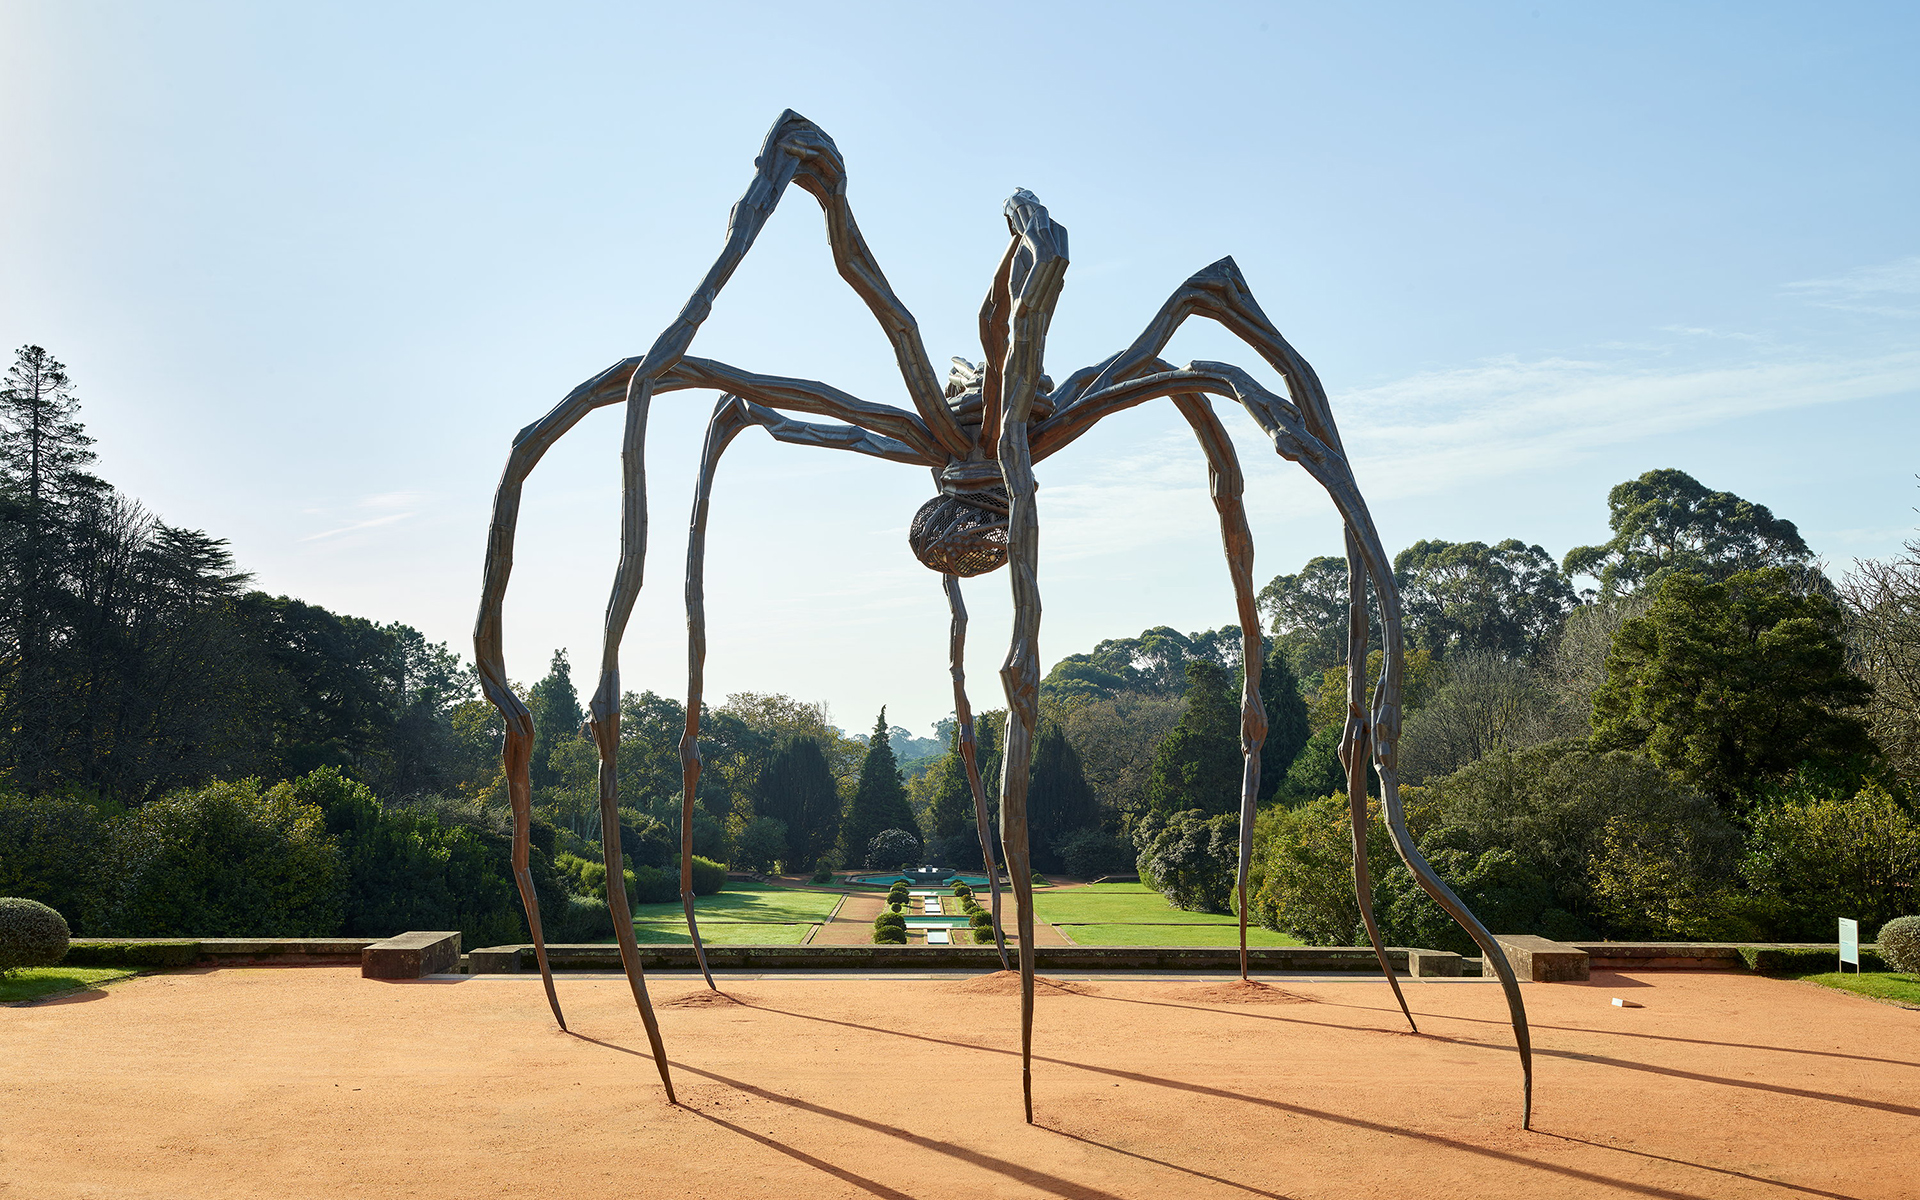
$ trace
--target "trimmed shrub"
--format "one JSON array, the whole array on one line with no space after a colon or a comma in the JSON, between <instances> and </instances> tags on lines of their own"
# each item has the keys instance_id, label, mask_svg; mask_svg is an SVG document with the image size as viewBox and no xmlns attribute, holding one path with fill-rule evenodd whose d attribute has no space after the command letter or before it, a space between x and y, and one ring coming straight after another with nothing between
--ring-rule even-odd
<instances>
[{"instance_id":1,"label":"trimmed shrub","mask_svg":"<svg viewBox=\"0 0 1920 1200\"><path fill-rule=\"evenodd\" d=\"M70 931L66 922L59 912L37 901L23 898L0 898L0 976L4 976L21 967L50 966L59 963L68 950Z\"/></svg>"},{"instance_id":2,"label":"trimmed shrub","mask_svg":"<svg viewBox=\"0 0 1920 1200\"><path fill-rule=\"evenodd\" d=\"M633 902L637 904L670 903L680 899L679 876L677 872L642 864L626 873ZM695 866L696 895L699 895L700 873L699 864L701 860L696 855Z\"/></svg>"},{"instance_id":3,"label":"trimmed shrub","mask_svg":"<svg viewBox=\"0 0 1920 1200\"><path fill-rule=\"evenodd\" d=\"M216 783L152 800L117 823L112 841L101 932L135 936L269 937L335 936L343 925L346 873L340 852L326 834L320 809L297 799L285 784L263 794L258 779Z\"/></svg>"},{"instance_id":4,"label":"trimmed shrub","mask_svg":"<svg viewBox=\"0 0 1920 1200\"><path fill-rule=\"evenodd\" d=\"M834 868L831 861L823 858L816 864L815 869L810 881L814 884L819 885L831 884L834 880Z\"/></svg>"},{"instance_id":5,"label":"trimmed shrub","mask_svg":"<svg viewBox=\"0 0 1920 1200\"><path fill-rule=\"evenodd\" d=\"M976 944L991 944L995 940L993 930L989 927L981 927L977 926L972 929L973 939Z\"/></svg>"},{"instance_id":6,"label":"trimmed shrub","mask_svg":"<svg viewBox=\"0 0 1920 1200\"><path fill-rule=\"evenodd\" d=\"M963 900L972 896L973 892L972 888L968 885L962 882L957 882L952 885L951 891L954 896Z\"/></svg>"},{"instance_id":7,"label":"trimmed shrub","mask_svg":"<svg viewBox=\"0 0 1920 1200\"><path fill-rule=\"evenodd\" d=\"M969 915L969 925L975 928L992 928L992 916L990 912L976 907Z\"/></svg>"},{"instance_id":8,"label":"trimmed shrub","mask_svg":"<svg viewBox=\"0 0 1920 1200\"><path fill-rule=\"evenodd\" d=\"M66 957L62 960L66 965L92 967L167 968L189 966L196 963L201 943L191 940L136 942L93 942L82 939L70 943Z\"/></svg>"},{"instance_id":9,"label":"trimmed shrub","mask_svg":"<svg viewBox=\"0 0 1920 1200\"><path fill-rule=\"evenodd\" d=\"M696 896L705 896L719 893L725 885L728 865L694 854L693 859L693 891Z\"/></svg>"},{"instance_id":10,"label":"trimmed shrub","mask_svg":"<svg viewBox=\"0 0 1920 1200\"><path fill-rule=\"evenodd\" d=\"M907 944L908 940L907 932L904 927L886 926L877 926L872 939L874 944Z\"/></svg>"},{"instance_id":11,"label":"trimmed shrub","mask_svg":"<svg viewBox=\"0 0 1920 1200\"><path fill-rule=\"evenodd\" d=\"M1920 975L1920 916L1895 917L1880 928L1877 939L1880 955L1898 972Z\"/></svg>"},{"instance_id":12,"label":"trimmed shrub","mask_svg":"<svg viewBox=\"0 0 1920 1200\"><path fill-rule=\"evenodd\" d=\"M607 901L574 894L568 897L566 908L548 917L548 924L543 931L549 943L579 943L603 941L615 935L615 924ZM650 871L656 869L641 867Z\"/></svg>"},{"instance_id":13,"label":"trimmed shrub","mask_svg":"<svg viewBox=\"0 0 1920 1200\"><path fill-rule=\"evenodd\" d=\"M874 918L874 925L887 924L895 924L905 927L905 916L896 912L887 911L880 914Z\"/></svg>"},{"instance_id":14,"label":"trimmed shrub","mask_svg":"<svg viewBox=\"0 0 1920 1200\"><path fill-rule=\"evenodd\" d=\"M1741 946L1738 952L1749 969L1761 972L1791 974L1815 974L1838 970L1838 944L1828 946L1807 948L1797 947ZM1889 965L1874 948L1862 944L1860 948L1860 967L1862 971L1886 971Z\"/></svg>"}]
</instances>

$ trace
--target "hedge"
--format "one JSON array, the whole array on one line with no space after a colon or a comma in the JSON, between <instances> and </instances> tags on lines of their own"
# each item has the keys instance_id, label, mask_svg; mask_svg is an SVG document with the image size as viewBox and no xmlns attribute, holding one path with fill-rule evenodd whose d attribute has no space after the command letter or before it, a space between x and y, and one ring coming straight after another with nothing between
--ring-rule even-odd
<instances>
[{"instance_id":1,"label":"hedge","mask_svg":"<svg viewBox=\"0 0 1920 1200\"><path fill-rule=\"evenodd\" d=\"M1757 946L1739 946L1740 956L1748 968L1760 972L1795 974L1811 974L1837 970L1839 946L1835 945L1824 947L1792 948ZM1892 969L1879 953L1877 946L1861 945L1860 950L1860 967L1862 971L1887 971Z\"/></svg>"},{"instance_id":2,"label":"hedge","mask_svg":"<svg viewBox=\"0 0 1920 1200\"><path fill-rule=\"evenodd\" d=\"M197 962L201 944L194 940L166 940L127 942L113 942L78 940L71 942L63 964L71 966L151 969L189 966Z\"/></svg>"}]
</instances>

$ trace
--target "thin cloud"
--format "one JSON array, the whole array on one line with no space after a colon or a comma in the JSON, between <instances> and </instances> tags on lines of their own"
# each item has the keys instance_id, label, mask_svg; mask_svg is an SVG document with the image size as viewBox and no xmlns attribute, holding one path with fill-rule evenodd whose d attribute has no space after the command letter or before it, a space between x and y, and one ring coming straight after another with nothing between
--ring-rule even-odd
<instances>
[{"instance_id":1,"label":"thin cloud","mask_svg":"<svg viewBox=\"0 0 1920 1200\"><path fill-rule=\"evenodd\" d=\"M421 504L426 498L426 493L407 490L372 494L353 502L351 507L360 511L401 509L405 511L389 511L354 521L298 539L302 543L320 541L363 530L394 524L418 515ZM316 508L304 511L317 515L330 511Z\"/></svg>"},{"instance_id":2,"label":"thin cloud","mask_svg":"<svg viewBox=\"0 0 1920 1200\"><path fill-rule=\"evenodd\" d=\"M1920 256L1910 256L1884 264L1858 268L1830 278L1799 281L1786 284L1783 290L1817 306L1840 310L1901 318L1920 317Z\"/></svg>"},{"instance_id":3,"label":"thin cloud","mask_svg":"<svg viewBox=\"0 0 1920 1200\"><path fill-rule=\"evenodd\" d=\"M1823 359L1675 370L1568 358L1500 358L1453 370L1420 373L1385 385L1337 393L1332 398L1345 440L1369 497L1405 499L1484 485L1487 479L1536 471L1589 458L1605 447L1761 415L1920 392L1920 350L1855 360ZM1046 490L1051 521L1081 526L1080 553L1096 554L1134 544L1191 536L1190 506L1206 502L1206 465L1189 439L1170 434L1143 453L1115 456L1072 483ZM1299 512L1325 501L1298 488L1257 501L1250 488L1250 507ZM1273 452L1259 435L1228 419L1244 464ZM1124 529L1107 528L1097 515L1118 510L1131 514Z\"/></svg>"},{"instance_id":4,"label":"thin cloud","mask_svg":"<svg viewBox=\"0 0 1920 1200\"><path fill-rule=\"evenodd\" d=\"M321 540L352 532L396 523L417 515L414 511L389 514L357 522L334 529L315 534L299 539L302 543Z\"/></svg>"}]
</instances>

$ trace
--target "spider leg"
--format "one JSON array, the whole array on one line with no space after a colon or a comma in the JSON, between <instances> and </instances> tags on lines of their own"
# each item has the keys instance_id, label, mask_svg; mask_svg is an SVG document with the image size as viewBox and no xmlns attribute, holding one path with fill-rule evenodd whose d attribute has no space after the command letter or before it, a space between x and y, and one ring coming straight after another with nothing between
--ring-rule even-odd
<instances>
[{"instance_id":1,"label":"spider leg","mask_svg":"<svg viewBox=\"0 0 1920 1200\"><path fill-rule=\"evenodd\" d=\"M901 430L911 442L930 439L952 453L965 451L970 444L944 400L912 317L892 291L860 234L845 196L846 170L837 148L823 131L789 109L776 120L761 149L753 182L731 211L724 248L674 322L662 332L627 382L628 415L623 439L621 553L606 611L600 681L589 704L590 722L600 754L603 809L613 809L620 696L618 650L642 584L648 521L644 480L645 431L651 399L677 367L687 386L713 386L698 373L721 365L684 360L687 349L727 281L756 240L789 183L797 183L816 198L825 213L830 246L839 273L866 302L892 343L904 380L922 420ZM637 953L626 954L630 931L622 935L623 961L638 1000L643 996ZM683 811L682 834L683 893L690 892L690 822ZM750 395L767 381L742 380L727 390ZM821 384L793 389L798 398L820 398ZM603 838L618 838L617 812L613 826L603 825ZM697 775L697 759L685 769ZM606 852L611 864L618 844ZM620 878L610 865L610 879Z\"/></svg>"},{"instance_id":2,"label":"spider leg","mask_svg":"<svg viewBox=\"0 0 1920 1200\"><path fill-rule=\"evenodd\" d=\"M974 805L978 837L990 888L991 916L996 945L1003 971L1010 968L1002 923L999 869L992 854L988 812L983 784L978 764L973 715L965 688L964 651L968 618L958 578L950 574L942 574L943 586L949 600L951 613L950 657L959 747Z\"/></svg>"},{"instance_id":3,"label":"spider leg","mask_svg":"<svg viewBox=\"0 0 1920 1200\"><path fill-rule=\"evenodd\" d=\"M1365 706L1366 668L1369 614L1366 601L1367 583L1364 573L1349 570L1348 712L1338 753L1347 776L1347 792L1353 849L1352 870L1356 900L1372 949L1412 1032L1419 1032L1384 947L1373 908L1368 853L1368 816L1366 800L1366 781L1372 733ZM1362 553L1350 526L1345 537L1349 562L1359 561Z\"/></svg>"},{"instance_id":4,"label":"spider leg","mask_svg":"<svg viewBox=\"0 0 1920 1200\"><path fill-rule=\"evenodd\" d=\"M778 440L793 444L848 450L898 462L925 466L925 461L912 447L852 426L826 426L793 421L772 410L728 394L716 404L705 439L689 529L685 589L688 635L688 685L685 724L679 750L683 769L681 891L684 912L698 963L708 987L717 991L706 957L696 918L692 880L692 820L702 762L697 744L703 703L706 620L704 605L704 562L710 502L719 463L726 448L745 429L759 424Z\"/></svg>"},{"instance_id":5,"label":"spider leg","mask_svg":"<svg viewBox=\"0 0 1920 1200\"><path fill-rule=\"evenodd\" d=\"M1247 930L1248 909L1247 894L1260 780L1261 752L1268 726L1260 689L1263 641L1252 581L1253 543L1243 504L1244 479L1236 454L1223 426L1203 395L1185 394L1173 396L1175 405L1191 425L1209 461L1210 489L1220 520L1222 539L1234 590L1242 634L1243 692L1241 735L1243 771L1240 811L1240 838L1236 882L1241 979L1248 979Z\"/></svg>"},{"instance_id":6,"label":"spider leg","mask_svg":"<svg viewBox=\"0 0 1920 1200\"><path fill-rule=\"evenodd\" d=\"M1034 968L1032 877L1026 804L1039 683L1038 640L1042 605L1037 584L1038 525L1028 427L1042 371L1046 331L1068 267L1066 229L1055 224L1031 193L1018 190L1005 206L1010 228L1020 242L1010 263L1010 338L1003 365L1004 418L998 439L998 457L1009 498L1008 564L1014 611L1009 649L1000 672L1009 707L1004 736L1000 818L1003 852L1016 898L1021 982L1022 1088L1027 1123L1033 1122L1031 1077Z\"/></svg>"},{"instance_id":7,"label":"spider leg","mask_svg":"<svg viewBox=\"0 0 1920 1200\"><path fill-rule=\"evenodd\" d=\"M1349 759L1364 762L1369 751L1378 777L1386 824L1395 849L1419 886L1471 936L1501 981L1522 1065L1522 1128L1530 1128L1532 1085L1530 1031L1517 980L1504 952L1486 928L1424 859L1407 828L1397 782L1397 753L1401 724L1400 697L1404 644L1399 597L1388 559L1343 452L1325 395L1310 367L1267 324L1229 259L1190 279L1140 341L1085 379L1071 396L1056 388L1056 413L1035 431L1036 458L1053 453L1109 413L1161 396L1200 391L1235 398L1273 441L1280 455L1303 466L1327 491L1346 523L1350 580L1370 580L1380 604L1383 634L1383 667L1369 714L1364 708L1364 661L1349 663L1349 670L1363 672L1357 687L1350 682L1349 725L1343 742ZM1254 346L1283 374L1298 405L1268 392L1243 371L1224 364L1196 362L1183 369L1127 377L1158 360L1139 351L1143 345L1160 346L1184 314L1183 305L1215 317ZM1354 583L1359 595L1364 606L1365 583ZM1364 616L1358 645L1364 651ZM1349 781L1350 804L1357 790Z\"/></svg>"}]
</instances>

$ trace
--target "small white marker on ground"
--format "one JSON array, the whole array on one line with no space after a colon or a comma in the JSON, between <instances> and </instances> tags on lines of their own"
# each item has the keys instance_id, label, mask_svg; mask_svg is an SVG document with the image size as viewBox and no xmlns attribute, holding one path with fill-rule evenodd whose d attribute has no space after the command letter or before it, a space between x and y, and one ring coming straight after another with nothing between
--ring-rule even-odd
<instances>
[{"instance_id":1,"label":"small white marker on ground","mask_svg":"<svg viewBox=\"0 0 1920 1200\"><path fill-rule=\"evenodd\" d=\"M1612 1005L1616 1007L1627 1008L1640 1008L1645 1006L1638 1003L1616 997L1611 1000Z\"/></svg>"}]
</instances>

